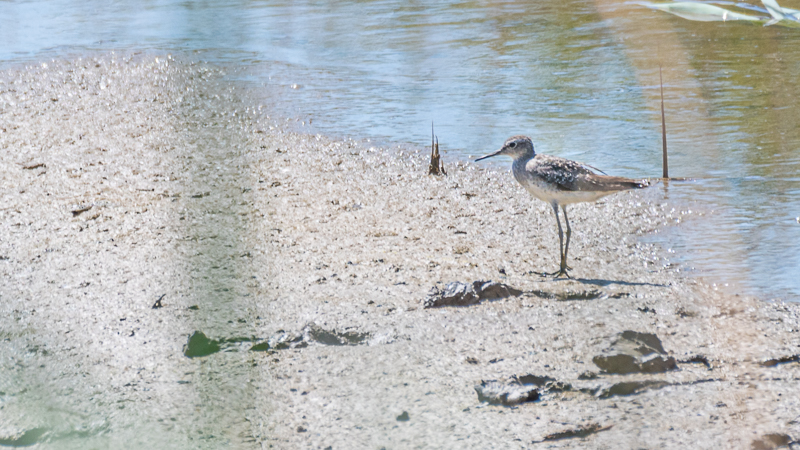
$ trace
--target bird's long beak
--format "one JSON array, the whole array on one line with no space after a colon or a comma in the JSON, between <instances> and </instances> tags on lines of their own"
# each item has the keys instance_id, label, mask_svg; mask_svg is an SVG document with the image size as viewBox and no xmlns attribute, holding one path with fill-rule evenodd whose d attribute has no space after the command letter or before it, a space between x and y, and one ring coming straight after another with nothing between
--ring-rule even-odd
<instances>
[{"instance_id":1,"label":"bird's long beak","mask_svg":"<svg viewBox=\"0 0 800 450\"><path fill-rule=\"evenodd\" d=\"M481 157L476 159L475 162L490 158L496 156L500 154L502 150L499 150L495 152Z\"/></svg>"}]
</instances>

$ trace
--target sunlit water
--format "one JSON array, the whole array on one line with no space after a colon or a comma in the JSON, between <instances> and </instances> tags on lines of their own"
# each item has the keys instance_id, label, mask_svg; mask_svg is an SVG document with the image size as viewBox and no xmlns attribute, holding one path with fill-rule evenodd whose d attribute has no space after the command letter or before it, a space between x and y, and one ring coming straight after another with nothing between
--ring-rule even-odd
<instances>
[{"instance_id":1,"label":"sunlit water","mask_svg":"<svg viewBox=\"0 0 800 450\"><path fill-rule=\"evenodd\" d=\"M634 5L602 0L564 2L476 3L444 2L422 6L400 1L350 2L138 2L101 4L72 1L0 3L0 58L3 66L107 50L144 50L188 52L186 57L209 60L230 68L231 78L247 87L279 115L296 118L306 130L333 135L363 137L383 143L427 144L432 120L447 160L481 154L497 148L509 135L531 134L539 151L580 160L616 175L653 178L661 175L659 64L663 67L670 155L670 176L695 178L659 186L664 196L692 213L685 224L652 238L671 251L684 269L764 298L800 299L800 87L800 30L732 23L696 23Z\"/></svg>"}]
</instances>

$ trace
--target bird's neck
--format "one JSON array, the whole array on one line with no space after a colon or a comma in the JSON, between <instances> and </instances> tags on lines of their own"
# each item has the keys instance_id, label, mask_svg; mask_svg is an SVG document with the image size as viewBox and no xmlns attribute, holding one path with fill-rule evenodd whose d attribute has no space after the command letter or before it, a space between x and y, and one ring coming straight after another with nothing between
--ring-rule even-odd
<instances>
[{"instance_id":1,"label":"bird's neck","mask_svg":"<svg viewBox=\"0 0 800 450\"><path fill-rule=\"evenodd\" d=\"M518 181L523 178L524 178L525 168L527 164L531 159L535 157L535 151L531 151L520 155L514 158L512 164L512 172L514 176Z\"/></svg>"},{"instance_id":2,"label":"bird's neck","mask_svg":"<svg viewBox=\"0 0 800 450\"><path fill-rule=\"evenodd\" d=\"M515 157L513 161L513 165L519 165L523 166L530 160L535 157L536 154L535 151L531 150Z\"/></svg>"}]
</instances>

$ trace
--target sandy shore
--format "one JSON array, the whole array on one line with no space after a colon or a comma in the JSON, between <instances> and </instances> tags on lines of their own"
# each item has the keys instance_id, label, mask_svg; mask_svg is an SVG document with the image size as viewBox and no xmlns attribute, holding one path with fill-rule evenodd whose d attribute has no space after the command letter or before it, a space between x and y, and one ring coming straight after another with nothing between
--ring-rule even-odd
<instances>
[{"instance_id":1,"label":"sandy shore","mask_svg":"<svg viewBox=\"0 0 800 450\"><path fill-rule=\"evenodd\" d=\"M557 238L554 219L547 206L530 198L506 171L445 158L448 177L428 177L426 151L373 148L361 142L296 133L249 100L250 94L226 82L224 70L161 55L106 55L21 68L0 74L0 337L0 443L39 443L42 447L211 448L748 448L768 448L799 438L800 306L723 293L683 275L657 246L641 243L639 237L667 227L681 217L657 186L570 209L574 233L570 251L574 280L553 280L537 274L557 268ZM615 354L629 332L655 336L664 349L651 355L675 365L665 372L605 373L595 361ZM490 280L521 290L523 294L464 307L422 308L432 287ZM540 399L509 407L480 401L475 387L495 379L501 386L528 374L548 381L535 389Z\"/></svg>"}]
</instances>

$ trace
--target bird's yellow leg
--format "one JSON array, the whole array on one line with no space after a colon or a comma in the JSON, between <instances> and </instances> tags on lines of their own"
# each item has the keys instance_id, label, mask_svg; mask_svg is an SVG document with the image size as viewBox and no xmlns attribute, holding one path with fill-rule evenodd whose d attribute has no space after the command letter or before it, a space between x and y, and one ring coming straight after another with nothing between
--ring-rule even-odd
<instances>
[{"instance_id":1,"label":"bird's yellow leg","mask_svg":"<svg viewBox=\"0 0 800 450\"><path fill-rule=\"evenodd\" d=\"M566 247L564 244L564 233L560 221L557 203L552 203L552 205L558 227L560 256L560 270L552 273L543 273L544 276L553 276L556 278L563 276L567 278L571 278L567 271L572 269L566 265L567 257L567 253L571 231L568 220L567 221L567 238ZM566 209L563 206L565 218L566 221Z\"/></svg>"}]
</instances>

